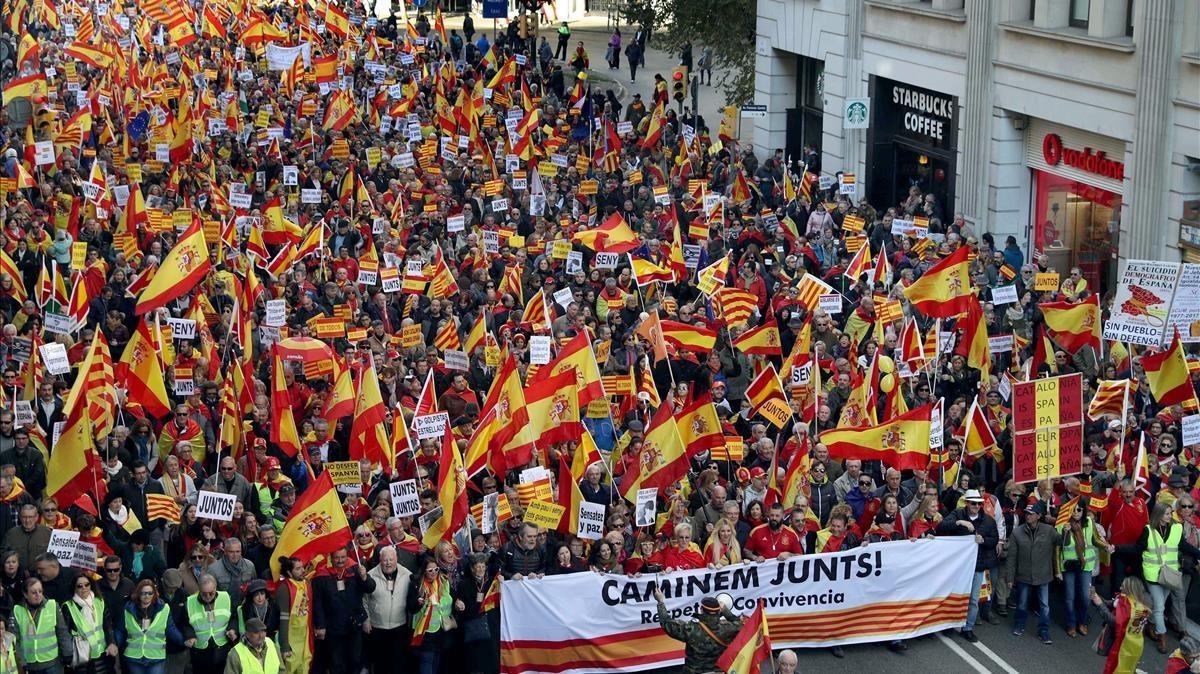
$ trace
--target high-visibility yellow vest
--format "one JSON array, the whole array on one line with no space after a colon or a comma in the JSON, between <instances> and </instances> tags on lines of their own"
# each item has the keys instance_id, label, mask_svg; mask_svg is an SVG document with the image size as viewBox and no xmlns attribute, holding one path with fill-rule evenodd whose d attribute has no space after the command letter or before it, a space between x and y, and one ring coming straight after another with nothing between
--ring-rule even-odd
<instances>
[{"instance_id":1,"label":"high-visibility yellow vest","mask_svg":"<svg viewBox=\"0 0 1200 674\"><path fill-rule=\"evenodd\" d=\"M166 637L169 614L169 608L164 605L145 630L141 628L140 622L128 611L124 612L126 631L128 637L124 655L131 660L137 660L144 659L156 661L166 660Z\"/></svg>"},{"instance_id":2,"label":"high-visibility yellow vest","mask_svg":"<svg viewBox=\"0 0 1200 674\"><path fill-rule=\"evenodd\" d=\"M1165 565L1176 571L1180 569L1178 557L1179 544L1183 534L1183 528L1181 524L1172 522L1165 542L1155 526L1147 525L1148 533L1147 548L1143 554L1143 577L1148 582L1157 582L1161 568Z\"/></svg>"},{"instance_id":3,"label":"high-visibility yellow vest","mask_svg":"<svg viewBox=\"0 0 1200 674\"><path fill-rule=\"evenodd\" d=\"M24 605L14 606L14 616L19 632L22 654L26 664L38 664L54 662L59 659L59 648L56 634L57 622L57 601L48 598L42 607L36 620Z\"/></svg>"},{"instance_id":4,"label":"high-visibility yellow vest","mask_svg":"<svg viewBox=\"0 0 1200 674\"><path fill-rule=\"evenodd\" d=\"M80 608L72 601L65 604L79 635L84 637L88 642L90 648L89 653L89 660L97 659L103 654L106 644L103 629L103 622L105 607L102 599L98 596L93 596L93 612L95 616L95 624L89 625Z\"/></svg>"},{"instance_id":5,"label":"high-visibility yellow vest","mask_svg":"<svg viewBox=\"0 0 1200 674\"><path fill-rule=\"evenodd\" d=\"M231 615L231 604L229 594L223 591L218 591L213 606L211 618L199 600L198 595L192 595L187 600L186 605L189 621L195 632L197 641L195 648L202 649L207 647L210 640L218 647L224 646L229 641L225 633L227 629Z\"/></svg>"},{"instance_id":6,"label":"high-visibility yellow vest","mask_svg":"<svg viewBox=\"0 0 1200 674\"><path fill-rule=\"evenodd\" d=\"M278 674L281 670L281 660L277 648L271 639L266 639L264 644L266 649L264 661L260 662L258 658L243 640L232 649L241 666L242 674Z\"/></svg>"},{"instance_id":7,"label":"high-visibility yellow vest","mask_svg":"<svg viewBox=\"0 0 1200 674\"><path fill-rule=\"evenodd\" d=\"M1094 523L1089 520L1082 531L1084 542L1084 558L1082 562L1082 570L1090 573L1095 571L1098 563L1098 555L1093 541L1094 531ZM1073 540L1066 533L1069 529L1070 524L1063 524L1058 527L1060 538L1063 542L1062 549L1062 557L1064 562L1075 561L1079 559L1077 550Z\"/></svg>"},{"instance_id":8,"label":"high-visibility yellow vest","mask_svg":"<svg viewBox=\"0 0 1200 674\"><path fill-rule=\"evenodd\" d=\"M6 649L3 644L0 644L0 671L7 672L17 672L17 662L15 652L15 641ZM0 640L4 640L4 635L0 633Z\"/></svg>"}]
</instances>

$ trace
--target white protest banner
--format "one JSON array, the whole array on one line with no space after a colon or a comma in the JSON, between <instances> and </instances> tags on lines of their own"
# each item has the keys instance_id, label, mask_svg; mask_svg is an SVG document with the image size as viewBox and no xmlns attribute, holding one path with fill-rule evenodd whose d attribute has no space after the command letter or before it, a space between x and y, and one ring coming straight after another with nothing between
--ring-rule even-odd
<instances>
[{"instance_id":1,"label":"white protest banner","mask_svg":"<svg viewBox=\"0 0 1200 674\"><path fill-rule=\"evenodd\" d=\"M988 340L989 344L989 349L991 353L1000 353L1013 351L1013 338L1012 334L1002 334L1000 335L989 336Z\"/></svg>"},{"instance_id":2,"label":"white protest banner","mask_svg":"<svg viewBox=\"0 0 1200 674\"><path fill-rule=\"evenodd\" d=\"M55 375L67 374L70 370L70 365L65 346L59 343L44 344L39 346L39 352L46 367L49 373Z\"/></svg>"},{"instance_id":3,"label":"white protest banner","mask_svg":"<svg viewBox=\"0 0 1200 674\"><path fill-rule=\"evenodd\" d=\"M507 671L567 674L602 671L633 671L664 668L682 664L684 644L668 637L658 619L654 589L662 590L669 615L685 621L700 613L700 599L723 592L731 594L734 614L747 615L758 605L763 605L773 648L812 648L913 638L965 624L977 549L970 537L947 537L912 541L887 542L841 552L799 556L755 564L631 577L588 573L548 576L539 580L503 581L501 592L501 659ZM637 665L617 669L612 666L630 653L637 655Z\"/></svg>"},{"instance_id":4,"label":"white protest banner","mask_svg":"<svg viewBox=\"0 0 1200 674\"><path fill-rule=\"evenodd\" d=\"M69 334L74 327L72 319L68 316L51 312L46 312L44 324L46 330L50 332L61 334Z\"/></svg>"},{"instance_id":5,"label":"white protest banner","mask_svg":"<svg viewBox=\"0 0 1200 674\"><path fill-rule=\"evenodd\" d=\"M1137 260L1127 260L1118 280L1118 285L1112 305L1112 312L1103 329L1103 339L1131 343L1144 346L1157 346L1161 344L1165 333L1164 329L1172 303L1180 268L1180 263Z\"/></svg>"},{"instance_id":6,"label":"white protest banner","mask_svg":"<svg viewBox=\"0 0 1200 674\"><path fill-rule=\"evenodd\" d=\"M620 255L616 253L610 253L600 252L595 254L594 263L595 268L600 269L615 269L619 263Z\"/></svg>"},{"instance_id":7,"label":"white protest banner","mask_svg":"<svg viewBox=\"0 0 1200 674\"><path fill-rule=\"evenodd\" d=\"M992 301L994 305L1003 305L1018 302L1018 297L1016 285L1007 285L998 287L992 289Z\"/></svg>"},{"instance_id":8,"label":"white protest banner","mask_svg":"<svg viewBox=\"0 0 1200 674\"><path fill-rule=\"evenodd\" d=\"M829 294L821 294L819 297L819 307L830 314L840 314L842 310L842 296L837 293L831 293Z\"/></svg>"},{"instance_id":9,"label":"white protest banner","mask_svg":"<svg viewBox=\"0 0 1200 674\"><path fill-rule=\"evenodd\" d=\"M236 503L236 496L201 490L198 494L197 503L197 517L229 522L233 520L234 507Z\"/></svg>"},{"instance_id":10,"label":"white protest banner","mask_svg":"<svg viewBox=\"0 0 1200 674\"><path fill-rule=\"evenodd\" d=\"M655 524L657 488L638 489L637 495L635 524L637 527L652 526Z\"/></svg>"},{"instance_id":11,"label":"white protest banner","mask_svg":"<svg viewBox=\"0 0 1200 674\"><path fill-rule=\"evenodd\" d=\"M1164 333L1164 341L1168 342L1173 338L1174 328L1178 329L1182 343L1193 343L1200 342L1200 264L1184 263L1181 267Z\"/></svg>"},{"instance_id":12,"label":"white protest banner","mask_svg":"<svg viewBox=\"0 0 1200 674\"><path fill-rule=\"evenodd\" d=\"M598 540L603 537L604 529L605 505L597 504L584 501L579 503L579 509L577 526L579 539Z\"/></svg>"},{"instance_id":13,"label":"white protest banner","mask_svg":"<svg viewBox=\"0 0 1200 674\"><path fill-rule=\"evenodd\" d=\"M37 141L34 145L34 162L36 166L51 165L55 163L55 153L53 141Z\"/></svg>"},{"instance_id":14,"label":"white protest banner","mask_svg":"<svg viewBox=\"0 0 1200 674\"><path fill-rule=\"evenodd\" d=\"M441 438L444 434L445 429L450 420L447 412L440 412L438 413L418 416L413 419L413 427L419 439L426 439Z\"/></svg>"},{"instance_id":15,"label":"white protest banner","mask_svg":"<svg viewBox=\"0 0 1200 674\"><path fill-rule=\"evenodd\" d=\"M389 487L394 514L398 517L415 516L420 513L420 504L416 479L410 479L392 483Z\"/></svg>"},{"instance_id":16,"label":"white protest banner","mask_svg":"<svg viewBox=\"0 0 1200 674\"><path fill-rule=\"evenodd\" d=\"M92 571L97 570L97 557L98 553L96 544L82 541L78 541L75 547L70 566L77 569Z\"/></svg>"},{"instance_id":17,"label":"white protest banner","mask_svg":"<svg viewBox=\"0 0 1200 674\"><path fill-rule=\"evenodd\" d=\"M543 335L535 335L530 338L529 344L530 364L543 365L549 363L551 359L551 337Z\"/></svg>"},{"instance_id":18,"label":"white protest banner","mask_svg":"<svg viewBox=\"0 0 1200 674\"><path fill-rule=\"evenodd\" d=\"M14 417L15 424L17 427L30 425L36 422L36 417L32 407L32 402L27 400L15 400Z\"/></svg>"},{"instance_id":19,"label":"white protest banner","mask_svg":"<svg viewBox=\"0 0 1200 674\"><path fill-rule=\"evenodd\" d=\"M264 325L272 327L283 327L286 323L286 300L281 299L271 300L266 301L266 312L264 320Z\"/></svg>"},{"instance_id":20,"label":"white protest banner","mask_svg":"<svg viewBox=\"0 0 1200 674\"><path fill-rule=\"evenodd\" d=\"M230 193L228 200L230 205L237 209L241 209L245 210L250 208L252 203L252 195L248 193L239 192L237 193ZM168 163L164 161L163 163Z\"/></svg>"},{"instance_id":21,"label":"white protest banner","mask_svg":"<svg viewBox=\"0 0 1200 674\"><path fill-rule=\"evenodd\" d=\"M556 291L553 295L554 301L565 309L568 305L574 301L574 295L572 289L568 287Z\"/></svg>"},{"instance_id":22,"label":"white protest banner","mask_svg":"<svg viewBox=\"0 0 1200 674\"><path fill-rule=\"evenodd\" d=\"M460 214L461 215L449 216L446 221L448 232L460 232L465 230L465 216Z\"/></svg>"},{"instance_id":23,"label":"white protest banner","mask_svg":"<svg viewBox=\"0 0 1200 674\"><path fill-rule=\"evenodd\" d=\"M469 362L467 352L459 350L447 350L443 353L446 368L449 370L461 371L465 372L469 370Z\"/></svg>"},{"instance_id":24,"label":"white protest banner","mask_svg":"<svg viewBox=\"0 0 1200 674\"><path fill-rule=\"evenodd\" d=\"M273 71L286 71L291 69L297 57L302 59L306 70L311 66L311 46L309 42L304 42L297 46L284 47L274 43L267 44L266 51L266 59L269 69Z\"/></svg>"},{"instance_id":25,"label":"white protest banner","mask_svg":"<svg viewBox=\"0 0 1200 674\"><path fill-rule=\"evenodd\" d=\"M55 555L63 566L70 566L78 543L80 538L80 532L57 529L52 529L50 536L49 545L47 551Z\"/></svg>"},{"instance_id":26,"label":"white protest banner","mask_svg":"<svg viewBox=\"0 0 1200 674\"><path fill-rule=\"evenodd\" d=\"M196 321L191 319L171 318L165 320L172 330L172 337L175 339L194 339L196 335Z\"/></svg>"},{"instance_id":27,"label":"white protest banner","mask_svg":"<svg viewBox=\"0 0 1200 674\"><path fill-rule=\"evenodd\" d=\"M1181 421L1182 431L1182 442L1184 446L1200 445L1200 414L1194 414L1182 417Z\"/></svg>"},{"instance_id":28,"label":"white protest banner","mask_svg":"<svg viewBox=\"0 0 1200 674\"><path fill-rule=\"evenodd\" d=\"M318 188L311 189L305 188L301 190L301 204L320 204L322 200L323 191Z\"/></svg>"}]
</instances>

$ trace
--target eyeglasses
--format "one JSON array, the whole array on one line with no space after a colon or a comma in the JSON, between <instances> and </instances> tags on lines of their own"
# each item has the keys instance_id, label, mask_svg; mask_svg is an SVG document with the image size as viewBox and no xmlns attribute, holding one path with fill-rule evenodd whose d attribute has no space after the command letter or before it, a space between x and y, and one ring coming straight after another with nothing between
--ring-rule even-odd
<instances>
[{"instance_id":1,"label":"eyeglasses","mask_svg":"<svg viewBox=\"0 0 1200 674\"><path fill-rule=\"evenodd\" d=\"M139 596L146 597L151 597L155 596L153 591L146 590L148 591L143 591L139 593Z\"/></svg>"},{"instance_id":2,"label":"eyeglasses","mask_svg":"<svg viewBox=\"0 0 1200 674\"><path fill-rule=\"evenodd\" d=\"M119 573L121 572L121 568L106 568L105 567L104 572L108 574L114 574Z\"/></svg>"},{"instance_id":3,"label":"eyeglasses","mask_svg":"<svg viewBox=\"0 0 1200 674\"><path fill-rule=\"evenodd\" d=\"M233 467L221 467L220 470L224 472L231 472L235 470L235 468Z\"/></svg>"},{"instance_id":4,"label":"eyeglasses","mask_svg":"<svg viewBox=\"0 0 1200 674\"><path fill-rule=\"evenodd\" d=\"M90 583L80 583L75 585L76 590L77 589L85 589L90 588Z\"/></svg>"},{"instance_id":5,"label":"eyeglasses","mask_svg":"<svg viewBox=\"0 0 1200 674\"><path fill-rule=\"evenodd\" d=\"M859 481L859 485L862 486L869 486L871 485L871 481Z\"/></svg>"},{"instance_id":6,"label":"eyeglasses","mask_svg":"<svg viewBox=\"0 0 1200 674\"><path fill-rule=\"evenodd\" d=\"M1191 505L1180 505L1179 507L1182 509L1194 509L1195 505L1193 504Z\"/></svg>"},{"instance_id":7,"label":"eyeglasses","mask_svg":"<svg viewBox=\"0 0 1200 674\"><path fill-rule=\"evenodd\" d=\"M192 556L191 559L193 561L202 561L206 558L203 556Z\"/></svg>"},{"instance_id":8,"label":"eyeglasses","mask_svg":"<svg viewBox=\"0 0 1200 674\"><path fill-rule=\"evenodd\" d=\"M42 513L47 514L49 514L57 512L57 508L55 508L47 507L42 510Z\"/></svg>"}]
</instances>

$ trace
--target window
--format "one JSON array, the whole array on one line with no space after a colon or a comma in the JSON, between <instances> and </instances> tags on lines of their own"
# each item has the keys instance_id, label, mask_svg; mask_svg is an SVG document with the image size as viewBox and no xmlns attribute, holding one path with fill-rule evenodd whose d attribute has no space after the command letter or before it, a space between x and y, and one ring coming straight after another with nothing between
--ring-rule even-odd
<instances>
[{"instance_id":1,"label":"window","mask_svg":"<svg viewBox=\"0 0 1200 674\"><path fill-rule=\"evenodd\" d=\"M1071 0L1069 11L1069 25L1072 27L1087 29L1089 24L1090 8L1091 0Z\"/></svg>"},{"instance_id":2,"label":"window","mask_svg":"<svg viewBox=\"0 0 1200 674\"><path fill-rule=\"evenodd\" d=\"M1134 6L1134 0L1127 0L1126 7L1126 17L1125 34L1128 38L1133 36Z\"/></svg>"},{"instance_id":3,"label":"window","mask_svg":"<svg viewBox=\"0 0 1200 674\"><path fill-rule=\"evenodd\" d=\"M1029 4L1028 21L1035 21L1035 16L1037 0L1030 0Z\"/></svg>"}]
</instances>

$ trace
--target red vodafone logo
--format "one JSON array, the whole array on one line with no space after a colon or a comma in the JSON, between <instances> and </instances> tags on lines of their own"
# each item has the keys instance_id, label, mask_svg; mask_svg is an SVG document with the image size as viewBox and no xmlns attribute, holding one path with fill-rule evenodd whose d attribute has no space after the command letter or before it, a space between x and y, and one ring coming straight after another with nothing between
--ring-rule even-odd
<instances>
[{"instance_id":1,"label":"red vodafone logo","mask_svg":"<svg viewBox=\"0 0 1200 674\"><path fill-rule=\"evenodd\" d=\"M1062 142L1060 136L1051 133L1045 135L1042 146L1043 154L1045 160L1047 164L1053 166L1058 164L1062 156Z\"/></svg>"}]
</instances>

